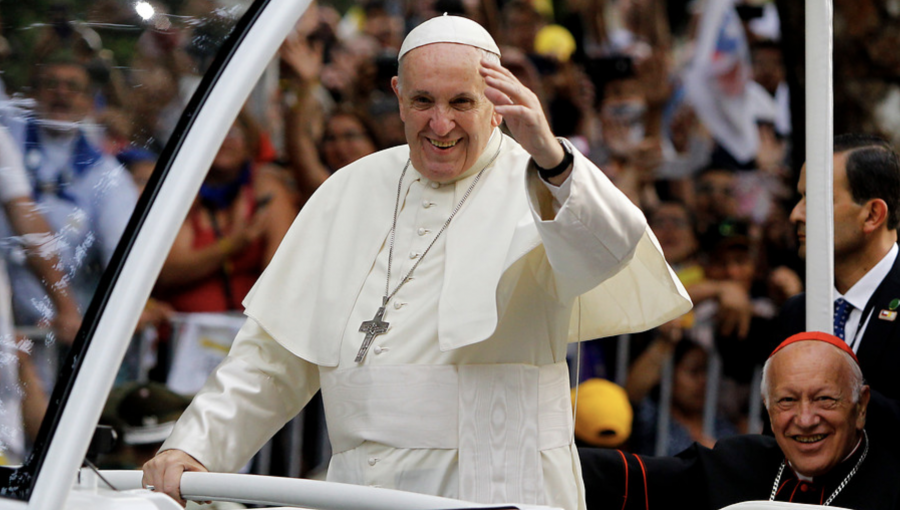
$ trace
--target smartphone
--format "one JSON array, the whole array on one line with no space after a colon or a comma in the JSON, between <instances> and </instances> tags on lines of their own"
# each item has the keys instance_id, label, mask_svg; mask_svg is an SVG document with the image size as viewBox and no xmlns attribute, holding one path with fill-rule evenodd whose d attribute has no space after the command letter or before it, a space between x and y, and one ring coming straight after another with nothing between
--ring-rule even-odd
<instances>
[{"instance_id":1,"label":"smartphone","mask_svg":"<svg viewBox=\"0 0 900 510\"><path fill-rule=\"evenodd\" d=\"M387 93L392 93L391 84L392 78L398 74L398 63L396 57L383 55L379 55L375 60L376 73L375 80L375 84L378 89Z\"/></svg>"},{"instance_id":2,"label":"smartphone","mask_svg":"<svg viewBox=\"0 0 900 510\"><path fill-rule=\"evenodd\" d=\"M739 4L735 8L741 20L746 22L754 19L763 17L764 13L764 9L762 6L743 4Z\"/></svg>"},{"instance_id":3,"label":"smartphone","mask_svg":"<svg viewBox=\"0 0 900 510\"><path fill-rule=\"evenodd\" d=\"M592 58L587 62L586 71L595 84L620 79L624 79L634 77L635 73L633 61L631 57L626 55L615 55L606 57Z\"/></svg>"},{"instance_id":4,"label":"smartphone","mask_svg":"<svg viewBox=\"0 0 900 510\"><path fill-rule=\"evenodd\" d=\"M595 89L595 106L599 106L602 101L605 88L607 83L614 81L627 79L635 77L635 71L633 61L630 56L622 55L617 55L613 56L588 59L585 70Z\"/></svg>"}]
</instances>

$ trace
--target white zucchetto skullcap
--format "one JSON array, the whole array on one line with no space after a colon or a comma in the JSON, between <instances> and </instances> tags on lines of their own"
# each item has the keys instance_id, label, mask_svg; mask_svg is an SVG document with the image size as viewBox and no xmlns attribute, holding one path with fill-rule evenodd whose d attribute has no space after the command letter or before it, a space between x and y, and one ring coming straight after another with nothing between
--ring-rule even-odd
<instances>
[{"instance_id":1,"label":"white zucchetto skullcap","mask_svg":"<svg viewBox=\"0 0 900 510\"><path fill-rule=\"evenodd\" d=\"M478 23L470 19L458 16L450 16L446 14L442 16L435 17L420 24L409 33L402 43L398 56L398 61L409 51L418 47L436 43L452 43L463 44L483 49L499 56L500 50L490 34Z\"/></svg>"}]
</instances>

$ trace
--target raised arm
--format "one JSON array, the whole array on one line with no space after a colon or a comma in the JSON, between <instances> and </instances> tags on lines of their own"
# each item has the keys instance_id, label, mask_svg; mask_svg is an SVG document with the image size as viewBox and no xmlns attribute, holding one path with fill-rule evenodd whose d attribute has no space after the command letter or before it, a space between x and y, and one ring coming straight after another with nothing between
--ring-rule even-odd
<instances>
[{"instance_id":1,"label":"raised arm","mask_svg":"<svg viewBox=\"0 0 900 510\"><path fill-rule=\"evenodd\" d=\"M285 109L285 148L291 169L304 202L331 174L320 158L313 133L314 120L322 124L322 112L318 111L314 94L322 66L322 46L314 47L302 37L297 37L293 34L284 41L280 51L284 79L289 85L289 91L294 94L293 105Z\"/></svg>"},{"instance_id":2,"label":"raised arm","mask_svg":"<svg viewBox=\"0 0 900 510\"><path fill-rule=\"evenodd\" d=\"M190 284L208 277L222 268L224 263L233 255L239 252L261 235L261 229L252 227L245 222L235 225L228 234L220 239L215 243L199 248L193 246L196 233L189 217L181 227L160 273L157 283L160 289L169 289ZM196 209L190 214L195 214L202 210Z\"/></svg>"},{"instance_id":3,"label":"raised arm","mask_svg":"<svg viewBox=\"0 0 900 510\"><path fill-rule=\"evenodd\" d=\"M602 331L607 335L638 328L648 329L675 318L690 309L690 300L668 265L641 211L590 161L567 143L565 147L554 137L536 96L500 65L482 60L481 72L487 83L485 94L503 117L510 131L539 168L550 169L569 159L565 152L572 153L572 162L560 173L552 177L537 177L541 172L529 171L527 175L529 199L537 228L554 276L554 290L562 301L582 296L581 306L599 306L615 312L603 315L610 318L584 327L582 331Z\"/></svg>"},{"instance_id":4,"label":"raised arm","mask_svg":"<svg viewBox=\"0 0 900 510\"><path fill-rule=\"evenodd\" d=\"M44 218L36 209L35 203L29 197L20 197L4 203L5 212L13 231L24 241L28 265L38 278L54 305L56 312L53 322L53 329L59 340L67 344L71 344L81 324L81 315L73 296L69 291L68 279L60 269L58 258L54 250L55 240L50 227Z\"/></svg>"}]
</instances>

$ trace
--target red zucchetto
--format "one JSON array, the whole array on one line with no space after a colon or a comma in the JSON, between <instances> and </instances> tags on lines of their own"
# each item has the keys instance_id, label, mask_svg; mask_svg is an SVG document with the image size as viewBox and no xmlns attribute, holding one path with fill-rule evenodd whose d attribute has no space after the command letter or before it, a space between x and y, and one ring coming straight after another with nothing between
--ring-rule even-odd
<instances>
[{"instance_id":1,"label":"red zucchetto","mask_svg":"<svg viewBox=\"0 0 900 510\"><path fill-rule=\"evenodd\" d=\"M828 343L836 347L849 354L859 366L859 360L855 354L845 341L833 335L827 333L816 331L803 332L793 335L786 339L772 351L768 358L770 358L783 348L791 344L802 341L820 341Z\"/></svg>"}]
</instances>

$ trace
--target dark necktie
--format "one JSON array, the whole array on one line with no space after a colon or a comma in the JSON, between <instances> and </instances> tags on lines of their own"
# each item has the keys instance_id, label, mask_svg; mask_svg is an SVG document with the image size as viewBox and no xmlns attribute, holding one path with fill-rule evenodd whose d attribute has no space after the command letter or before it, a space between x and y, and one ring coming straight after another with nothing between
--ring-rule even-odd
<instances>
[{"instance_id":1,"label":"dark necktie","mask_svg":"<svg viewBox=\"0 0 900 510\"><path fill-rule=\"evenodd\" d=\"M834 304L834 335L842 339L845 339L845 331L844 329L849 316L854 306L842 298L838 298Z\"/></svg>"}]
</instances>

